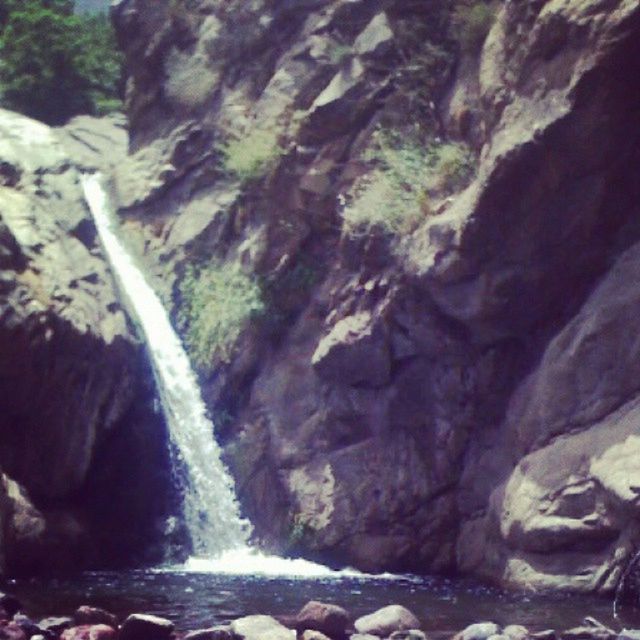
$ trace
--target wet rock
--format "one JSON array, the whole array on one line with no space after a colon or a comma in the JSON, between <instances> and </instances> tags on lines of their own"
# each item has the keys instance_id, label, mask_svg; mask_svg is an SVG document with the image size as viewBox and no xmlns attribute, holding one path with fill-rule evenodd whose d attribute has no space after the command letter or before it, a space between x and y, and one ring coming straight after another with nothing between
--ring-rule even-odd
<instances>
[{"instance_id":1,"label":"wet rock","mask_svg":"<svg viewBox=\"0 0 640 640\"><path fill-rule=\"evenodd\" d=\"M564 631L559 635L562 640L614 640L617 636L616 632L603 626L598 626L586 625L584 626L572 628Z\"/></svg>"},{"instance_id":2,"label":"wet rock","mask_svg":"<svg viewBox=\"0 0 640 640\"><path fill-rule=\"evenodd\" d=\"M500 634L500 627L496 624L492 622L482 622L470 625L456 635L454 640L487 640L492 636Z\"/></svg>"},{"instance_id":3,"label":"wet rock","mask_svg":"<svg viewBox=\"0 0 640 640\"><path fill-rule=\"evenodd\" d=\"M546 629L548 630L544 630L530 634L530 637L535 640L556 640L557 634L555 630L551 629Z\"/></svg>"},{"instance_id":4,"label":"wet rock","mask_svg":"<svg viewBox=\"0 0 640 640\"><path fill-rule=\"evenodd\" d=\"M78 608L73 615L74 622L78 625L104 624L112 627L117 628L118 624L118 620L115 615L101 608L84 605Z\"/></svg>"},{"instance_id":5,"label":"wet rock","mask_svg":"<svg viewBox=\"0 0 640 640\"><path fill-rule=\"evenodd\" d=\"M118 635L115 629L107 625L98 624L96 625L84 625L72 627L63 631L60 640L116 640ZM150 640L152 636L146 636L147 639Z\"/></svg>"},{"instance_id":6,"label":"wet rock","mask_svg":"<svg viewBox=\"0 0 640 640\"><path fill-rule=\"evenodd\" d=\"M296 628L299 632L306 630L315 630L331 637L341 637L345 635L348 626L350 622L350 617L347 611L343 608L337 605L324 603L316 601L310 601L299 612L296 617Z\"/></svg>"},{"instance_id":7,"label":"wet rock","mask_svg":"<svg viewBox=\"0 0 640 640\"><path fill-rule=\"evenodd\" d=\"M28 640L29 636L25 632L20 625L14 622L7 622L3 623L0 623L0 640Z\"/></svg>"},{"instance_id":8,"label":"wet rock","mask_svg":"<svg viewBox=\"0 0 640 640\"><path fill-rule=\"evenodd\" d=\"M233 636L230 626L217 626L212 628L192 631L186 634L183 640L232 640Z\"/></svg>"},{"instance_id":9,"label":"wet rock","mask_svg":"<svg viewBox=\"0 0 640 640\"><path fill-rule=\"evenodd\" d=\"M262 615L251 615L233 621L230 626L233 635L243 640L295 640L296 635L295 631L289 629L270 616Z\"/></svg>"},{"instance_id":10,"label":"wet rock","mask_svg":"<svg viewBox=\"0 0 640 640\"><path fill-rule=\"evenodd\" d=\"M425 633L418 629L408 629L410 630L395 631L389 636L389 640L428 640L428 639Z\"/></svg>"},{"instance_id":11,"label":"wet rock","mask_svg":"<svg viewBox=\"0 0 640 640\"><path fill-rule=\"evenodd\" d=\"M529 632L527 628L521 625L508 625L502 630L502 635L506 636L512 640L524 640L530 636Z\"/></svg>"},{"instance_id":12,"label":"wet rock","mask_svg":"<svg viewBox=\"0 0 640 640\"><path fill-rule=\"evenodd\" d=\"M170 620L153 615L141 614L132 614L126 618L120 630L120 640L169 640L173 631L174 625Z\"/></svg>"},{"instance_id":13,"label":"wet rock","mask_svg":"<svg viewBox=\"0 0 640 640\"><path fill-rule=\"evenodd\" d=\"M74 626L74 619L69 617L49 617L39 621L37 625L42 631L53 634L57 637L65 630L73 626ZM76 624L79 624L76 620Z\"/></svg>"},{"instance_id":14,"label":"wet rock","mask_svg":"<svg viewBox=\"0 0 640 640\"><path fill-rule=\"evenodd\" d=\"M40 634L42 630L32 619L25 615L21 613L17 613L13 618L13 622L19 625L23 630L27 636L27 637L31 638L32 636Z\"/></svg>"},{"instance_id":15,"label":"wet rock","mask_svg":"<svg viewBox=\"0 0 640 640\"><path fill-rule=\"evenodd\" d=\"M359 634L370 634L382 637L388 637L394 632L420 628L420 623L414 614L406 608L400 605L390 605L374 612L374 613L361 617L356 620L354 625Z\"/></svg>"},{"instance_id":16,"label":"wet rock","mask_svg":"<svg viewBox=\"0 0 640 640\"><path fill-rule=\"evenodd\" d=\"M306 629L302 634L302 640L331 640L331 638L323 633L319 631L311 629Z\"/></svg>"}]
</instances>

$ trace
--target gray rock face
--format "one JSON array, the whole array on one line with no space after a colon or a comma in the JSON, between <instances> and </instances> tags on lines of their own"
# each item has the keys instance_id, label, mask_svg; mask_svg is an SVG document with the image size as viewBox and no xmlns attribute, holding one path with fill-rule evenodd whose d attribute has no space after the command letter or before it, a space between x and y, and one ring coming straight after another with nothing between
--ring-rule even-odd
<instances>
[{"instance_id":1,"label":"gray rock face","mask_svg":"<svg viewBox=\"0 0 640 640\"><path fill-rule=\"evenodd\" d=\"M395 73L403 17L416 25L429 24L433 4L390 2L382 13L376 3L335 0L269 9L260 3L202 1L172 17L168 0L123 0L114 13L130 65L128 107L132 125L132 152L116 184L129 225L139 230L149 272L178 312L181 302L177 283L189 264L210 260L237 265L266 286L267 317L247 323L231 363L210 362L215 379L203 370L204 392L211 410L227 417L221 435L245 513L253 520L257 537L277 549L294 550L369 570L464 571L523 586L611 591L638 541L634 419L638 398L636 272L639 134L635 115L640 107L640 8L625 0L504 4L478 57L460 60L452 85L433 94L439 137L465 142L477 152L476 176L467 187L440 199L406 232L391 239L379 233L350 234L344 223L345 209L366 172L376 130L410 118ZM225 166L224 142L263 130L278 132L266 173L245 184ZM242 58L225 37L230 14L247 24Z\"/></svg>"},{"instance_id":2,"label":"gray rock face","mask_svg":"<svg viewBox=\"0 0 640 640\"><path fill-rule=\"evenodd\" d=\"M146 357L130 328L82 197L79 168L99 167L98 154L86 146L83 159L76 166L62 140L79 124L61 132L4 110L0 114L0 162L10 179L0 187L0 467L4 472L3 546L6 568L13 573L32 573L66 564L71 566L98 561L96 544L108 553L125 551L151 527L160 502L152 507L141 493L129 503L125 496L132 486L130 476L126 488L117 476L121 467L138 468L140 461L132 443L155 431L161 443L164 426L152 411L153 391ZM112 161L125 152L121 127L100 122L94 134L110 147ZM151 471L143 485L153 483L163 495L154 473L165 461L160 445L153 444L145 455ZM112 539L116 523L136 502L131 523L131 542ZM82 124L85 137L90 135L89 119ZM74 509L65 508L65 502L73 495Z\"/></svg>"}]
</instances>

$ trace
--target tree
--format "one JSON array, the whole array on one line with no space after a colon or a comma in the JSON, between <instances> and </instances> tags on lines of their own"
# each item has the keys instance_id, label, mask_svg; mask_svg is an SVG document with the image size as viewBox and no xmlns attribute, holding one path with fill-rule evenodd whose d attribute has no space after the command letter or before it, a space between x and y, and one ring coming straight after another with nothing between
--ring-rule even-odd
<instances>
[{"instance_id":1,"label":"tree","mask_svg":"<svg viewBox=\"0 0 640 640\"><path fill-rule=\"evenodd\" d=\"M68 0L0 0L0 26L2 33L0 40L0 89L4 106L54 125L62 124L75 115L83 113L96 114L117 102L117 86L120 76L121 61L110 24L105 16L78 16L73 13L74 1Z\"/></svg>"}]
</instances>

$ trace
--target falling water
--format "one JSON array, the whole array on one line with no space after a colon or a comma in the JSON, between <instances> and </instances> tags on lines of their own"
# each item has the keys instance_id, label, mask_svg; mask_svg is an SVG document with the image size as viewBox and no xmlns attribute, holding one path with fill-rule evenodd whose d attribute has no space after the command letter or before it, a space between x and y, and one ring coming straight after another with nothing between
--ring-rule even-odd
<instances>
[{"instance_id":1,"label":"falling water","mask_svg":"<svg viewBox=\"0 0 640 640\"><path fill-rule=\"evenodd\" d=\"M195 555L183 568L187 570L231 574L285 575L299 577L356 575L353 571L334 572L326 567L300 559L293 560L265 555L249 547L250 524L241 518L232 480L220 458L220 449L214 439L212 422L208 419L195 375L179 338L173 329L164 307L118 236L118 226L99 174L83 176L84 193L106 254L131 313L137 319L149 352L171 439L178 453L178 466L186 472L183 506L185 520L192 542Z\"/></svg>"},{"instance_id":2,"label":"falling water","mask_svg":"<svg viewBox=\"0 0 640 640\"><path fill-rule=\"evenodd\" d=\"M226 551L247 547L248 524L240 518L232 479L221 461L219 448L213 437L213 425L207 417L195 375L179 338L173 329L163 305L118 237L108 198L98 175L84 176L83 188L105 251L122 291L140 326L150 353L158 389L171 437L176 449L179 462L188 474L183 500L184 516L196 555L208 557L218 555Z\"/></svg>"}]
</instances>

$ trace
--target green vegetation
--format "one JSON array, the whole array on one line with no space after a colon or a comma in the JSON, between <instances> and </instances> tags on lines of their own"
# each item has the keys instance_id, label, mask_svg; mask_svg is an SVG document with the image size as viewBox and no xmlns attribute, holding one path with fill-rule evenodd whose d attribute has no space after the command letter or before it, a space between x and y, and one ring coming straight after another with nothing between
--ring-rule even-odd
<instances>
[{"instance_id":1,"label":"green vegetation","mask_svg":"<svg viewBox=\"0 0 640 640\"><path fill-rule=\"evenodd\" d=\"M432 198L444 197L462 189L470 180L474 173L475 159L471 151L461 143L431 141L425 144L381 130L376 133L373 147L366 158L374 167L357 191L353 200L344 210L344 222L346 231L351 234L367 233L374 229L396 235L411 232L431 211Z\"/></svg>"},{"instance_id":2,"label":"green vegetation","mask_svg":"<svg viewBox=\"0 0 640 640\"><path fill-rule=\"evenodd\" d=\"M496 9L494 5L481 1L463 0L458 3L453 12L452 19L452 31L462 50L467 53L476 53L482 46L495 20Z\"/></svg>"},{"instance_id":3,"label":"green vegetation","mask_svg":"<svg viewBox=\"0 0 640 640\"><path fill-rule=\"evenodd\" d=\"M225 171L238 178L244 183L257 179L265 175L283 151L278 142L278 134L275 130L254 129L245 136L231 139L221 146L221 150L223 157L223 164Z\"/></svg>"},{"instance_id":4,"label":"green vegetation","mask_svg":"<svg viewBox=\"0 0 640 640\"><path fill-rule=\"evenodd\" d=\"M74 0L0 0L0 89L2 106L15 110L53 125L60 125L75 115L83 113L97 115L119 108L121 104L118 98L117 86L121 75L121 57L117 50L114 32L106 15L74 15Z\"/></svg>"},{"instance_id":5,"label":"green vegetation","mask_svg":"<svg viewBox=\"0 0 640 640\"><path fill-rule=\"evenodd\" d=\"M199 268L189 267L180 285L180 291L182 303L178 316L178 323L186 333L185 343L194 362L202 368L209 367L214 359L229 361L236 341L250 320L264 313L265 307L261 288L257 280L242 272L237 265L217 264L213 263Z\"/></svg>"}]
</instances>

